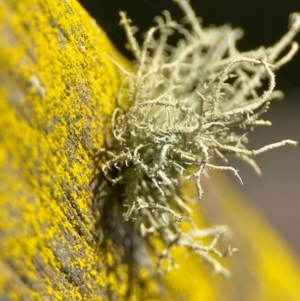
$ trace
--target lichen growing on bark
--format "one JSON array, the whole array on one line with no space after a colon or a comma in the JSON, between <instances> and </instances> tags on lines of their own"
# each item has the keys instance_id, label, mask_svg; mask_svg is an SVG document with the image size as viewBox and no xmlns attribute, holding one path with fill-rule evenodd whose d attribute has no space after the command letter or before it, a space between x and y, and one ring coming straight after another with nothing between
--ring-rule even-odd
<instances>
[{"instance_id":1,"label":"lichen growing on bark","mask_svg":"<svg viewBox=\"0 0 300 301\"><path fill-rule=\"evenodd\" d=\"M163 17L156 17L156 26L149 29L145 36L143 44L140 46L134 36L136 29L130 25L131 21L124 12L120 13L121 21L126 33L129 47L135 58L135 72L128 71L120 66L126 77L120 89L118 100L119 107L115 110L112 123L115 142L113 150L106 150L107 162L101 167L107 179L114 184L119 183L125 186L124 199L124 219L133 221L136 229L152 247L158 257L159 271L168 270L175 265L169 250L177 245L193 251L213 266L214 270L228 276L230 272L222 266L216 258L231 255L234 250L229 247L222 253L217 248L217 244L222 235L227 232L226 227L213 227L209 229L198 229L190 214L192 208L186 204L192 202L181 192L182 183L187 180L194 180L199 200L202 196L201 177L211 169L230 170L242 181L235 168L227 164L229 156L234 156L251 165L257 173L261 173L259 168L252 157L268 150L288 144L296 145L296 141L286 140L268 145L256 150L248 150L246 146L248 141L246 134L236 130L237 127L244 129L252 129L257 126L271 126L270 121L262 120L261 116L268 108L271 101L282 97L282 92L275 89L275 78L274 71L292 59L299 46L293 40L300 28L300 15L296 13L291 14L289 30L274 46L240 53L236 47L236 41L242 37L242 31L228 26L203 28L188 1L184 0L174 0L182 10L185 18L180 22L174 21L168 11L163 11ZM152 245L152 237L157 237L164 242L164 249L160 252ZM168 38L175 34L179 37L176 46L168 44ZM216 165L212 159L219 156L225 165ZM190 223L189 231L182 231L181 223ZM207 245L203 244L202 239L211 236L211 242ZM168 264L163 265L165 258Z\"/></svg>"}]
</instances>

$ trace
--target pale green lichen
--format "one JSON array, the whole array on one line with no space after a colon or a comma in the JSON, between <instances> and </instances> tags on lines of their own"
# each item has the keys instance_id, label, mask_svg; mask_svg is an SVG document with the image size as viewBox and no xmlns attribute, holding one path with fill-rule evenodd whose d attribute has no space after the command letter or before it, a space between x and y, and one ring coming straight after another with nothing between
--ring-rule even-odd
<instances>
[{"instance_id":1,"label":"pale green lichen","mask_svg":"<svg viewBox=\"0 0 300 301\"><path fill-rule=\"evenodd\" d=\"M283 96L280 91L275 90L275 77L273 72L291 59L298 49L298 44L292 40L300 29L300 16L297 12L291 15L289 31L274 46L241 53L236 48L236 41L242 36L241 29L233 29L228 26L203 28L187 0L174 0L184 12L185 18L181 23L173 20L168 11L163 12L164 17L156 17L157 26L149 29L141 47L133 36L137 29L130 26L130 22L125 13L121 12L121 22L128 38L129 48L135 57L136 72L132 73L121 68L126 76L119 93L119 107L113 115L113 132L115 139L114 150L104 152L108 158L102 169L106 177L114 184L119 183L125 186L124 205L127 209L124 215L125 219L132 220L137 231L151 244L151 237L159 237L166 247L159 255L159 267L161 272L162 260L166 258L168 262L167 270L175 265L170 254L170 249L174 246L182 246L192 250L213 266L215 271L228 276L229 272L215 259L214 255L221 256L229 255L234 251L230 247L223 253L219 252L216 247L221 235L227 231L225 227L215 227L205 230L199 230L190 215L189 199L181 193L182 180L191 180L195 182L199 200L203 193L200 181L202 174L206 174L209 169L231 170L239 177L237 170L227 164L229 155L237 157L248 163L260 174L260 169L251 157L273 148L287 144L296 145L296 141L286 140L265 146L257 150L249 150L245 147L248 141L245 134L236 133L232 129L236 127L246 128L272 124L259 118L268 108L270 101ZM180 36L176 47L167 43L168 38L175 33ZM212 157L220 157L226 164L219 167L211 162ZM191 226L190 232L182 231L179 222L188 222ZM200 240L207 236L212 238L210 245L204 245ZM129 97L129 110L124 104ZM264 88L264 79L268 79L268 86ZM289 46L290 50L285 55L281 55ZM266 90L259 95L258 91L262 88Z\"/></svg>"}]
</instances>

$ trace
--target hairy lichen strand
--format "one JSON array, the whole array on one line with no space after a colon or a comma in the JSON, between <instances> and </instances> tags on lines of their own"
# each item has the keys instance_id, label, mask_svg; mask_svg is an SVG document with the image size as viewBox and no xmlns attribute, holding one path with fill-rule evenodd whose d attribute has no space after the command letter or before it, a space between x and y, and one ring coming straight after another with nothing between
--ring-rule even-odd
<instances>
[{"instance_id":1,"label":"hairy lichen strand","mask_svg":"<svg viewBox=\"0 0 300 301\"><path fill-rule=\"evenodd\" d=\"M167 259L169 265L166 270L175 265L169 251L174 247L179 246L192 250L214 267L214 270L228 276L229 273L211 254L221 257L232 254L235 249L228 248L223 254L217 250L217 243L225 230L221 228L214 228L206 231L204 236L213 237L207 246L197 240L198 228L182 205L187 199L181 192L181 183L185 180L194 180L199 200L203 193L200 179L209 169L226 170L232 171L242 182L237 170L228 165L220 166L211 163L211 159L217 156L227 163L229 155L242 159L260 173L259 168L251 157L274 148L288 144L297 145L296 141L286 140L268 145L256 150L249 150L245 147L248 141L245 134L239 134L232 129L238 126L242 128L269 125L268 121L260 119L260 115L266 111L270 101L280 95L280 91L275 91L275 76L272 69L277 69L292 58L297 47L293 40L300 28L300 16L297 12L291 15L290 27L286 35L272 47L241 53L236 48L236 41L242 36L236 31L227 26L219 28L202 28L189 2L185 0L175 0L184 13L185 20L182 24L172 19L169 13L165 11L163 17L156 17L157 26L148 29L141 47L134 36L136 31L124 12L120 12L121 22L127 36L129 47L135 58L135 72L130 72L120 68L126 77L119 93L119 105L123 104L122 95L129 95L129 108L124 106L115 110L113 117L113 132L116 143L113 150L105 152L108 158L102 169L108 180L115 184L119 183L125 186L124 205L127 209L124 215L126 220L132 219L135 227L151 246L152 237L158 237L165 243L165 248L159 256L158 263L160 272L162 259ZM167 39L175 32L181 35L176 47L168 44ZM179 222L190 222L194 229L188 233L181 230ZM266 77L270 83L260 96L258 92ZM291 45L295 45L281 58L281 53ZM117 170L117 177L112 176L111 170Z\"/></svg>"}]
</instances>

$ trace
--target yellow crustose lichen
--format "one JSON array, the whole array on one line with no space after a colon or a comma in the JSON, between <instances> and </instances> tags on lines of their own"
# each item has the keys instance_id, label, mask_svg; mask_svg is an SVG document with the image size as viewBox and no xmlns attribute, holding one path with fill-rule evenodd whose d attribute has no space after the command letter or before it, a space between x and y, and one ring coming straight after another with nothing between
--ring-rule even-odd
<instances>
[{"instance_id":1,"label":"yellow crustose lichen","mask_svg":"<svg viewBox=\"0 0 300 301\"><path fill-rule=\"evenodd\" d=\"M227 227L215 227L203 230L197 228L190 215L189 199L181 193L181 183L185 180L195 181L199 200L202 196L201 177L210 169L229 170L239 177L237 170L227 164L228 155L240 158L249 164L259 173L261 172L252 157L268 150L288 144L296 145L296 141L286 140L268 145L257 150L246 149L247 137L233 131L237 127L246 128L264 125L269 126L270 122L259 118L267 110L271 100L282 97L282 92L275 90L275 77L273 72L292 59L298 49L298 44L293 40L300 28L300 15L294 12L290 17L289 31L271 48L260 47L256 50L241 53L236 48L236 42L242 35L241 30L227 26L203 28L187 0L174 0L183 11L185 18L179 23L172 19L168 11L163 11L163 17L156 17L157 26L150 28L141 47L134 36L136 28L130 26L131 21L121 12L121 22L126 32L129 48L135 57L135 73L127 71L120 66L126 76L119 93L118 101L119 107L113 115L113 132L115 143L113 150L106 150L107 161L102 167L104 174L113 184L119 183L125 186L124 205L127 209L124 215L125 219L133 221L136 229L151 246L151 237L157 237L163 241L165 248L158 256L159 269L161 272L163 259L167 259L167 270L174 266L170 253L171 247L180 246L192 250L213 266L214 270L227 276L230 272L220 264L215 255L220 256L230 255L234 249L229 248L223 253L219 252L215 246ZM169 37L175 33L180 36L175 47L167 43ZM214 165L210 159L214 157L219 157L225 162L223 166ZM190 231L181 231L180 222L190 223ZM201 240L205 237L212 237L210 245L204 245ZM258 91L263 88L265 78L269 81L261 95ZM129 97L129 110L124 104ZM285 55L281 54L289 47Z\"/></svg>"}]
</instances>

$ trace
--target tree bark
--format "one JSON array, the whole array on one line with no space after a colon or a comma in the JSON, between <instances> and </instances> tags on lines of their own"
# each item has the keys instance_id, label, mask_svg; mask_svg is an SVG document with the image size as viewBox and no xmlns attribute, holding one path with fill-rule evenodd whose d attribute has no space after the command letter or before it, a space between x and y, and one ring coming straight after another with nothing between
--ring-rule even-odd
<instances>
[{"instance_id":1,"label":"tree bark","mask_svg":"<svg viewBox=\"0 0 300 301\"><path fill-rule=\"evenodd\" d=\"M116 105L116 97L123 77L122 73L112 62L109 57L126 67L131 67L113 48L105 34L76 1L0 0L0 225L0 300L219 300L298 300L300 293L300 271L298 262L284 244L255 211L218 173L206 182L206 199L195 207L195 217L199 225L207 226L216 223L228 224L235 235L232 244L241 250L236 255L223 261L233 274L231 279L211 275L211 269L193 254L187 254L185 250L176 250L174 255L181 268L161 277L157 276L153 255L133 229L131 223L124 221L121 194L110 187L101 176L95 154L107 143L112 145L110 122L112 113Z\"/></svg>"}]
</instances>

